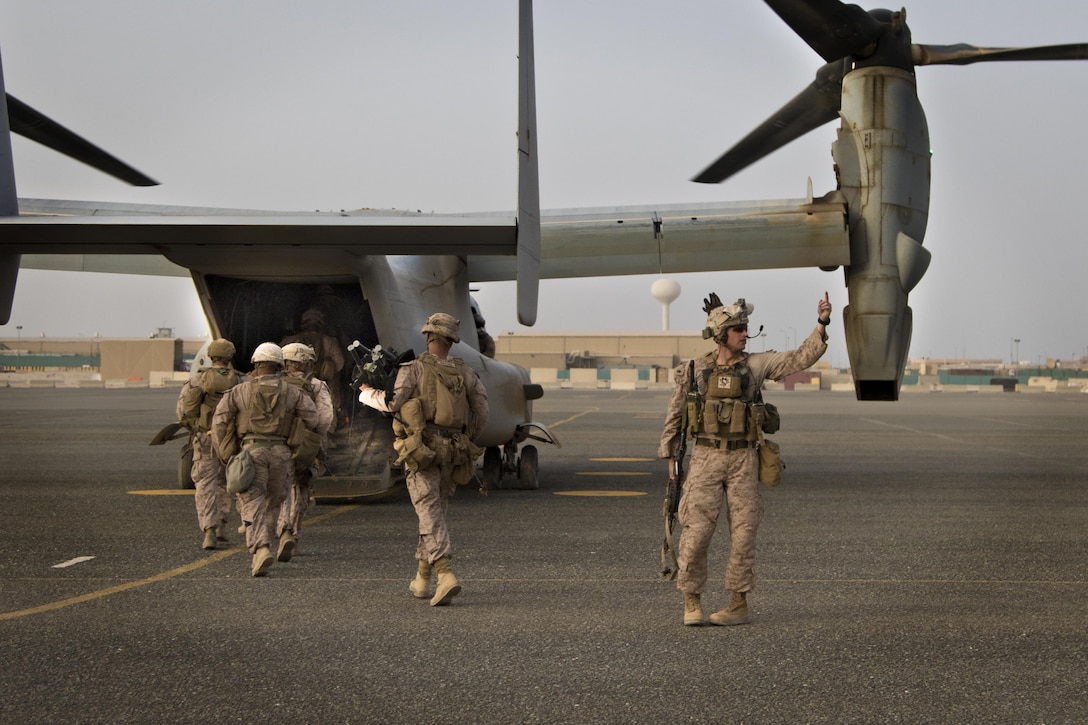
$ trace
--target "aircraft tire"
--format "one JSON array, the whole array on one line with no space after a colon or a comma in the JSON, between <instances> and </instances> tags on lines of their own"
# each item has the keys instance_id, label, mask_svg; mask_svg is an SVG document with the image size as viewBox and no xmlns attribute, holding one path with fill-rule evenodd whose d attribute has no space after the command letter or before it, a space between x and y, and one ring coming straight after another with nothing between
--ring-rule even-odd
<instances>
[{"instance_id":1,"label":"aircraft tire","mask_svg":"<svg viewBox=\"0 0 1088 725\"><path fill-rule=\"evenodd\" d=\"M500 448L493 446L485 449L483 458L481 476L484 489L498 489L501 482L503 472L502 467L502 453Z\"/></svg>"},{"instance_id":2,"label":"aircraft tire","mask_svg":"<svg viewBox=\"0 0 1088 725\"><path fill-rule=\"evenodd\" d=\"M187 490L191 490L195 489L195 483L192 478L193 452L191 442L187 441L183 446L179 454L178 469L178 484L180 489Z\"/></svg>"},{"instance_id":3,"label":"aircraft tire","mask_svg":"<svg viewBox=\"0 0 1088 725\"><path fill-rule=\"evenodd\" d=\"M539 487L538 470L538 456L536 447L532 445L527 445L522 448L518 466L518 470L519 488L526 490L537 490Z\"/></svg>"}]
</instances>

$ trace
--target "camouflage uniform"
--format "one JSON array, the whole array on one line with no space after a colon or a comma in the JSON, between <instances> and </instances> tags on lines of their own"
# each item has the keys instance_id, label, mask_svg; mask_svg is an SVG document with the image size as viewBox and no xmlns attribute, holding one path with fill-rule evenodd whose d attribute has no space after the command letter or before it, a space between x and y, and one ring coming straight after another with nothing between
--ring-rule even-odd
<instances>
[{"instance_id":1,"label":"camouflage uniform","mask_svg":"<svg viewBox=\"0 0 1088 725\"><path fill-rule=\"evenodd\" d=\"M294 470L294 481L285 500L281 506L276 529L281 536L287 531L297 539L301 530L301 523L308 506L312 493L310 482L312 475L310 468L301 468L296 466ZM328 385L323 380L301 372L287 373L287 378L301 381L300 389L308 395L315 405L318 418L318 422L315 432L321 436L323 450L327 435L335 420L335 415Z\"/></svg>"},{"instance_id":2,"label":"camouflage uniform","mask_svg":"<svg viewBox=\"0 0 1088 725\"><path fill-rule=\"evenodd\" d=\"M254 555L260 547L271 547L275 540L276 516L293 483L294 475L292 452L286 443L286 438L296 417L301 418L307 429L316 430L319 420L315 405L300 388L286 383L278 373L248 379L230 390L218 404L212 422L212 434L217 453L225 450L232 426L236 425L235 435L250 452L254 463L254 480L250 488L238 494L239 509L246 526L247 547ZM257 413L251 408L252 392L274 399L281 396L284 404L271 410L272 430L256 431L252 422Z\"/></svg>"},{"instance_id":3,"label":"camouflage uniform","mask_svg":"<svg viewBox=\"0 0 1088 725\"><path fill-rule=\"evenodd\" d=\"M449 498L455 493L456 485L452 479L449 465L436 458L431 464L407 471L406 480L409 493L419 521L419 539L416 555L417 560L433 564L441 558L450 556L451 546L446 520ZM427 352L418 358L401 366L396 379L393 398L386 405L383 392L371 388L359 397L361 401L380 410L396 413L410 400L424 398L427 394L422 385L425 375L425 358L452 371L459 369L463 372L470 415L465 434L471 440L486 424L489 410L485 388L475 371L453 359L441 360ZM432 425L433 421L427 420L428 426L423 435L423 443L431 449L436 448L435 437L445 437L450 433Z\"/></svg>"},{"instance_id":4,"label":"camouflage uniform","mask_svg":"<svg viewBox=\"0 0 1088 725\"><path fill-rule=\"evenodd\" d=\"M678 565L677 588L686 594L701 595L706 582L708 550L724 500L731 541L729 561L726 569L725 588L734 592L747 592L753 587L757 529L763 514L763 503L758 482L758 453L756 447L741 447L731 450L725 445L717 448L696 443L692 448L691 460L679 504L678 517L682 530L678 547ZM739 401L754 402L766 378L777 380L812 366L826 351L826 334L818 328L794 351L783 352L743 353L731 367L748 366L747 383ZM686 362L674 370L674 387L658 452L659 458L673 458L678 454L681 434L681 417L689 387L689 366ZM716 365L717 351L695 359L694 378L702 399L706 398L709 377ZM746 446L746 433L722 433L722 442L737 441Z\"/></svg>"},{"instance_id":5,"label":"camouflage uniform","mask_svg":"<svg viewBox=\"0 0 1088 725\"><path fill-rule=\"evenodd\" d=\"M226 488L225 469L215 452L210 434L211 414L224 393L241 381L241 374L232 368L224 367L210 367L187 380L181 389L176 408L178 420L190 430L193 459L191 473L195 487L195 503L200 531L221 527L229 518L232 499Z\"/></svg>"}]
</instances>

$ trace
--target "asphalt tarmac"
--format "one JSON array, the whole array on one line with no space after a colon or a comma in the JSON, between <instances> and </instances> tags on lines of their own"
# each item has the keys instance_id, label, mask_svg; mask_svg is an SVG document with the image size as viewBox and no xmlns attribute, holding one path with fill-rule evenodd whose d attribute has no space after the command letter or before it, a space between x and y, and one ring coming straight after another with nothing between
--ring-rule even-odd
<instances>
[{"instance_id":1,"label":"asphalt tarmac","mask_svg":"<svg viewBox=\"0 0 1088 725\"><path fill-rule=\"evenodd\" d=\"M768 395L781 409L784 483L766 491L750 626L683 627L681 595L659 576L665 465L655 458L668 393L657 391L547 391L535 411L563 442L563 448L541 447L539 491L459 491L449 508L456 569L465 591L448 607L433 608L409 595L417 522L403 490L373 504L319 506L306 523L298 555L255 580L237 534L220 551L203 552L191 494L175 490L177 442L150 448L147 442L173 415L177 390L0 389L0 662L0 723L302 723L831 723L1062 723L1088 720L1088 395L916 393L894 403L856 402L850 394L797 392ZM705 611L724 605L725 528L715 537Z\"/></svg>"}]
</instances>

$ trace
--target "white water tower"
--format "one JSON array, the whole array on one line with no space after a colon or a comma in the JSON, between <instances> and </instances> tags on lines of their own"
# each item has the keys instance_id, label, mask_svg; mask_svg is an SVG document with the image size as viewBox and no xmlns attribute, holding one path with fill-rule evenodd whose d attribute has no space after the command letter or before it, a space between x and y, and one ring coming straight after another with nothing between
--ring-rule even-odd
<instances>
[{"instance_id":1,"label":"white water tower","mask_svg":"<svg viewBox=\"0 0 1088 725\"><path fill-rule=\"evenodd\" d=\"M651 287L651 293L662 305L662 331L669 331L669 305L678 298L681 292L681 286L674 280L663 278L654 282Z\"/></svg>"}]
</instances>

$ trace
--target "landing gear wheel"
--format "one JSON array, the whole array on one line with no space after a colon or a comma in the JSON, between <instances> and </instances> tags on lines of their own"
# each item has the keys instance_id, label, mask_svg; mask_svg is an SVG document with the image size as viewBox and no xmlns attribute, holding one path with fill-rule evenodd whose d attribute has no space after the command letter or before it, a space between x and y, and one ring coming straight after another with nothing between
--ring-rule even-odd
<instances>
[{"instance_id":1,"label":"landing gear wheel","mask_svg":"<svg viewBox=\"0 0 1088 725\"><path fill-rule=\"evenodd\" d=\"M522 448L518 464L518 471L519 487L524 490L537 490L539 486L538 475L538 458L536 446L531 445L527 445Z\"/></svg>"},{"instance_id":2,"label":"landing gear wheel","mask_svg":"<svg viewBox=\"0 0 1088 725\"><path fill-rule=\"evenodd\" d=\"M187 490L191 490L195 489L195 484L192 478L193 451L191 442L186 442L180 451L178 465L178 485L180 489Z\"/></svg>"},{"instance_id":3,"label":"landing gear wheel","mask_svg":"<svg viewBox=\"0 0 1088 725\"><path fill-rule=\"evenodd\" d=\"M498 488L502 478L502 451L497 447L489 447L485 449L483 459L481 476L483 488L489 490Z\"/></svg>"}]
</instances>

